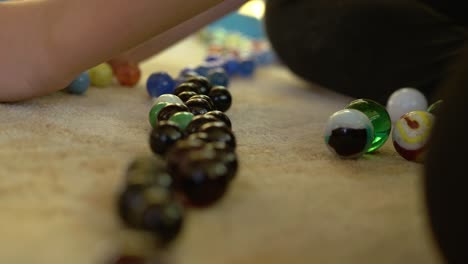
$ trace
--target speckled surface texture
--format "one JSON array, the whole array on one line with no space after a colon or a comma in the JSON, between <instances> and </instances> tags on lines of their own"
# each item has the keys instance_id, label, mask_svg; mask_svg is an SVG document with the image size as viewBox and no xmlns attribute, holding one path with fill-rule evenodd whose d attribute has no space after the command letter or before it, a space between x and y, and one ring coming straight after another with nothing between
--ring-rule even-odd
<instances>
[{"instance_id":1,"label":"speckled surface texture","mask_svg":"<svg viewBox=\"0 0 468 264\"><path fill-rule=\"evenodd\" d=\"M351 99L305 83L290 74L287 69L277 66L260 69L253 80L235 79L231 89L235 103L229 112L239 144L240 172L224 200L212 208L204 210L189 210L186 224L181 236L163 255L172 264L251 264L318 263L322 264L403 263L441 263L432 242L425 213L421 183L421 166L399 158L389 141L380 152L355 161L339 161L327 150L322 137L324 125L329 115L343 107ZM17 104L0 104L0 263L101 264L126 244L127 251L146 251L153 246L140 234L130 234L122 229L114 210L115 197L122 183L125 167L136 156L149 154L148 140L149 126L147 117L151 104L142 82L136 89L113 87L103 89L93 88L83 97L60 93ZM143 64L144 81L151 72L163 70L175 75L183 66L198 63L203 55L202 49L194 39L187 39Z\"/></svg>"}]
</instances>

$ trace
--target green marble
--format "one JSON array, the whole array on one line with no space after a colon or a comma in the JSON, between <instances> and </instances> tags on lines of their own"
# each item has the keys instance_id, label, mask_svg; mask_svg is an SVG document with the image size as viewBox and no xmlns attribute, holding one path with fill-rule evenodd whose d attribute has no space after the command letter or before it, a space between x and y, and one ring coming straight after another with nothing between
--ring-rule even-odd
<instances>
[{"instance_id":1,"label":"green marble","mask_svg":"<svg viewBox=\"0 0 468 264\"><path fill-rule=\"evenodd\" d=\"M438 114L443 103L443 100L439 100L429 106L427 110L427 111L435 116Z\"/></svg>"},{"instance_id":2,"label":"green marble","mask_svg":"<svg viewBox=\"0 0 468 264\"><path fill-rule=\"evenodd\" d=\"M351 102L345 109L354 109L363 112L370 120L374 128L374 139L370 147L367 152L369 153L377 150L383 146L388 139L391 132L392 126L391 120L389 115L385 107L377 102L369 99L358 99Z\"/></svg>"},{"instance_id":3,"label":"green marble","mask_svg":"<svg viewBox=\"0 0 468 264\"><path fill-rule=\"evenodd\" d=\"M188 112L181 112L174 114L169 120L175 123L184 131L190 123L194 117L194 116L192 113Z\"/></svg>"},{"instance_id":4,"label":"green marble","mask_svg":"<svg viewBox=\"0 0 468 264\"><path fill-rule=\"evenodd\" d=\"M152 127L154 128L157 124L157 117L159 113L162 108L169 104L168 102L161 102L156 104L151 108L151 109L149 113L149 121Z\"/></svg>"}]
</instances>

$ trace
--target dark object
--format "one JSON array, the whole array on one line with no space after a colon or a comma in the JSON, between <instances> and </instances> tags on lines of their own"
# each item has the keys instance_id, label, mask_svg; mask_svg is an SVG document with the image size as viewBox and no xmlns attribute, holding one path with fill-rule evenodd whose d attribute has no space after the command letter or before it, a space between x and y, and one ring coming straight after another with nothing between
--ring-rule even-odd
<instances>
[{"instance_id":1,"label":"dark object","mask_svg":"<svg viewBox=\"0 0 468 264\"><path fill-rule=\"evenodd\" d=\"M215 105L216 109L220 111L225 112L231 107L232 102L232 98L231 94L227 88L220 86L216 86L211 89L209 96L212 100Z\"/></svg>"},{"instance_id":2,"label":"dark object","mask_svg":"<svg viewBox=\"0 0 468 264\"><path fill-rule=\"evenodd\" d=\"M284 0L268 0L265 20L267 34L278 57L284 64L300 77L316 84L356 98L369 98L384 104L393 91L406 86L415 87L431 98L440 81L446 77L449 64L458 56L467 36L466 28L451 18L452 12L437 12L449 6L456 12L463 14L464 26L467 20L465 2L425 0L423 1L391 0L378 1L368 0L300 0L296 1ZM423 2L431 4L438 3L439 9L434 9Z\"/></svg>"},{"instance_id":3,"label":"dark object","mask_svg":"<svg viewBox=\"0 0 468 264\"><path fill-rule=\"evenodd\" d=\"M189 99L202 99L206 100L209 104L211 108L211 109L215 109L215 106L212 100L208 95L201 94L197 95L196 95Z\"/></svg>"},{"instance_id":4,"label":"dark object","mask_svg":"<svg viewBox=\"0 0 468 264\"><path fill-rule=\"evenodd\" d=\"M466 98L468 98L468 45L460 61L453 69L453 74L441 88L438 98L442 99L444 103L438 111L436 122L432 132L425 164L425 184L426 196L431 225L437 242L447 262L451 264L468 263L468 215L467 211L468 199L468 179L466 172L466 151L468 147L468 137L463 134L467 132L468 117L466 110ZM452 144L448 140L452 138L456 144Z\"/></svg>"},{"instance_id":5,"label":"dark object","mask_svg":"<svg viewBox=\"0 0 468 264\"><path fill-rule=\"evenodd\" d=\"M203 132L207 134L207 139L204 141L213 142L223 142L232 149L235 149L237 144L236 142L236 138L234 134L228 126L223 122L211 122L206 124L202 125L198 131L199 132Z\"/></svg>"},{"instance_id":6,"label":"dark object","mask_svg":"<svg viewBox=\"0 0 468 264\"><path fill-rule=\"evenodd\" d=\"M173 240L181 230L184 215L183 208L174 197L171 191L160 187L152 187L144 188L132 186L127 188L120 194L118 202L119 214L121 218L128 227L151 232L160 243L164 245Z\"/></svg>"},{"instance_id":7,"label":"dark object","mask_svg":"<svg viewBox=\"0 0 468 264\"><path fill-rule=\"evenodd\" d=\"M207 78L203 76L198 76L194 77L191 77L186 80L187 83L191 83L196 84L199 88L199 94L203 94L208 95L212 87L212 85L208 79L209 78Z\"/></svg>"},{"instance_id":8,"label":"dark object","mask_svg":"<svg viewBox=\"0 0 468 264\"><path fill-rule=\"evenodd\" d=\"M368 131L365 129L338 128L333 130L330 136L328 143L335 151L339 156L345 157L349 157L363 152L367 145L369 141L368 136Z\"/></svg>"},{"instance_id":9,"label":"dark object","mask_svg":"<svg viewBox=\"0 0 468 264\"><path fill-rule=\"evenodd\" d=\"M178 94L178 96L184 103L190 99L192 97L198 94L192 91L184 91L186 92L182 92Z\"/></svg>"},{"instance_id":10,"label":"dark object","mask_svg":"<svg viewBox=\"0 0 468 264\"><path fill-rule=\"evenodd\" d=\"M154 153L159 155L164 156L170 148L170 147L184 136L183 132L178 125L171 121L161 121L152 131L150 134L150 147L153 152Z\"/></svg>"},{"instance_id":11,"label":"dark object","mask_svg":"<svg viewBox=\"0 0 468 264\"><path fill-rule=\"evenodd\" d=\"M152 232L160 243L166 244L171 241L174 240L179 233L182 227L184 216L184 207L171 196L166 197L166 194L160 194L161 189L151 188L146 190L144 194L147 201L147 206L144 211L142 217L142 225L143 229Z\"/></svg>"},{"instance_id":12,"label":"dark object","mask_svg":"<svg viewBox=\"0 0 468 264\"><path fill-rule=\"evenodd\" d=\"M196 116L204 114L212 110L211 106L209 102L203 99L199 98L194 99L193 97L186 102L186 105L191 113Z\"/></svg>"},{"instance_id":13,"label":"dark object","mask_svg":"<svg viewBox=\"0 0 468 264\"><path fill-rule=\"evenodd\" d=\"M206 114L206 115L210 115L215 117L219 119L219 120L223 122L230 128L232 128L232 124L230 119L224 112L217 110L213 110L215 111L211 111L207 113Z\"/></svg>"},{"instance_id":14,"label":"dark object","mask_svg":"<svg viewBox=\"0 0 468 264\"><path fill-rule=\"evenodd\" d=\"M187 134L191 134L197 132L200 128L202 126L207 123L211 122L215 122L219 121L219 119L211 115L203 114L205 115L199 115L194 117L191 122L188 126L186 130Z\"/></svg>"},{"instance_id":15,"label":"dark object","mask_svg":"<svg viewBox=\"0 0 468 264\"><path fill-rule=\"evenodd\" d=\"M176 188L181 192L190 205L198 207L206 207L212 205L221 199L227 190L232 178L233 173L225 160L220 158L221 156L215 148L208 144L201 143L197 140L190 139L175 146L168 155L168 169L174 180Z\"/></svg>"},{"instance_id":16,"label":"dark object","mask_svg":"<svg viewBox=\"0 0 468 264\"><path fill-rule=\"evenodd\" d=\"M189 110L186 105L176 103L172 103L163 107L159 112L157 118L159 122L170 119L170 117L176 113L181 112L185 112Z\"/></svg>"},{"instance_id":17,"label":"dark object","mask_svg":"<svg viewBox=\"0 0 468 264\"><path fill-rule=\"evenodd\" d=\"M200 140L204 141L209 148L213 148L216 152L216 159L220 162L224 164L228 169L228 177L231 181L236 174L238 169L238 159L234 149L229 145L222 141L212 141L213 139L209 137L208 133L200 132L192 134L188 137L188 140Z\"/></svg>"},{"instance_id":18,"label":"dark object","mask_svg":"<svg viewBox=\"0 0 468 264\"><path fill-rule=\"evenodd\" d=\"M183 82L175 88L174 95L178 95L183 92L190 91L200 94L201 93L200 86L194 83L187 82Z\"/></svg>"},{"instance_id":19,"label":"dark object","mask_svg":"<svg viewBox=\"0 0 468 264\"><path fill-rule=\"evenodd\" d=\"M230 79L224 68L220 67L219 68L215 68L209 71L209 74L207 78L209 79L210 83L214 86L221 86L228 87L230 83Z\"/></svg>"},{"instance_id":20,"label":"dark object","mask_svg":"<svg viewBox=\"0 0 468 264\"><path fill-rule=\"evenodd\" d=\"M255 73L257 66L254 60L252 59L247 59L239 61L238 70L237 72L238 74L239 75L245 78L252 77Z\"/></svg>"},{"instance_id":21,"label":"dark object","mask_svg":"<svg viewBox=\"0 0 468 264\"><path fill-rule=\"evenodd\" d=\"M153 156L147 156L143 157L139 157L132 161L129 166L127 170L126 177L126 186L137 186L141 187L158 186L169 189L173 188L172 187L172 179L167 172L166 163L163 159Z\"/></svg>"}]
</instances>

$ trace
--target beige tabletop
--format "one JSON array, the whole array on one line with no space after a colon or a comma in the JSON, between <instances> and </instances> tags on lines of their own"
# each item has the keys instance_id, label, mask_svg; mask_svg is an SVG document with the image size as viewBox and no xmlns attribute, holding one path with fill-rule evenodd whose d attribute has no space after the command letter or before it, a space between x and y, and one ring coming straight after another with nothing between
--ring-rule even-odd
<instances>
[{"instance_id":1,"label":"beige tabletop","mask_svg":"<svg viewBox=\"0 0 468 264\"><path fill-rule=\"evenodd\" d=\"M267 264L305 263L332 264L441 263L430 234L423 199L420 165L408 162L398 156L389 141L380 152L355 161L340 161L329 152L323 142L322 131L329 115L345 106L351 99L301 81L281 66L262 67L253 79L234 79L231 88L235 103L229 113L239 145L240 171L225 198L214 207L203 210L189 209L184 229L170 249L161 253L172 264ZM144 77L138 88L130 89L116 86L103 89L93 88L84 96L74 96L60 92L41 98L17 104L0 104L0 263L31 264L64 264L105 263L109 256L124 248L128 251L152 252L152 244L142 235L127 232L122 228L114 210L116 196L121 186L126 165L137 155L149 155L148 140L149 126L147 118L151 103L145 92L144 81L150 73L163 70L175 74L185 66L198 64L203 56L203 49L196 39L189 38L148 61L142 66Z\"/></svg>"}]
</instances>

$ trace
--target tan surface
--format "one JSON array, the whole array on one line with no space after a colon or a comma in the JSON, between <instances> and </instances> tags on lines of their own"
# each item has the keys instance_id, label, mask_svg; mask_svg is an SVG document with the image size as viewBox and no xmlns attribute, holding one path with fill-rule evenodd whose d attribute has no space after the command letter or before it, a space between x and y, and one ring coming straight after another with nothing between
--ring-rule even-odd
<instances>
[{"instance_id":1,"label":"tan surface","mask_svg":"<svg viewBox=\"0 0 468 264\"><path fill-rule=\"evenodd\" d=\"M254 80L236 80L231 87L235 102L230 114L239 143L238 153L241 160L241 171L225 199L213 208L201 211L191 210L182 235L166 255L176 264L219 264L352 263L440 263L431 242L423 207L419 166L405 161L394 152L390 143L380 153L355 161L339 161L329 153L322 141L324 123L330 114L344 106L350 99L317 88L309 87L281 67L261 69ZM147 140L149 129L147 114L151 104L142 85L135 90L116 87L105 89L93 88L84 98L60 93L20 104L0 105L0 263L65 263L69 264L100 263L111 253L118 250L123 235L113 208L115 195L122 181L122 173L130 160L141 153L149 153ZM144 64L145 77L153 71L166 70L174 74L185 65L198 63L202 55L200 48L191 41L186 41ZM136 240L134 247L142 247L138 235L125 236Z\"/></svg>"}]
</instances>

